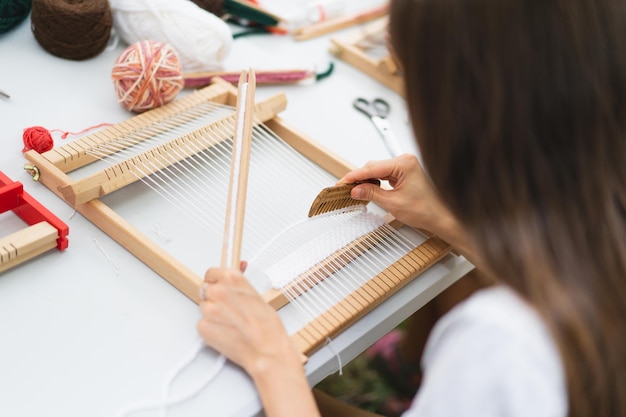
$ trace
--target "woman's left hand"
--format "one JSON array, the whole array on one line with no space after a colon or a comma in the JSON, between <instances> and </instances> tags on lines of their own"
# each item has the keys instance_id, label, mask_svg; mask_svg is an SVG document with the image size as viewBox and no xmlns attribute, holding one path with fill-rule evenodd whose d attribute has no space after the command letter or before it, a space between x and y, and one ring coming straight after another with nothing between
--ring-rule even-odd
<instances>
[{"instance_id":1,"label":"woman's left hand","mask_svg":"<svg viewBox=\"0 0 626 417\"><path fill-rule=\"evenodd\" d=\"M198 322L197 329L204 342L243 368L254 377L259 368L264 368L275 364L279 366L287 358L294 358L299 361L299 356L292 344L277 312L267 303L262 298L246 279L241 271L225 268L211 268L206 273L202 290L200 306L202 317Z\"/></svg>"}]
</instances>

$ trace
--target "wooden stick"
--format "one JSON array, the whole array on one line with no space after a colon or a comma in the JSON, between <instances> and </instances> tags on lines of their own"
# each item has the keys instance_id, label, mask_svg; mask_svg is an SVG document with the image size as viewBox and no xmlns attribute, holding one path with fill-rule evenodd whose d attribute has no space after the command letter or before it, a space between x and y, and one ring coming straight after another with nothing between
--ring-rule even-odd
<instances>
[{"instance_id":1,"label":"wooden stick","mask_svg":"<svg viewBox=\"0 0 626 417\"><path fill-rule=\"evenodd\" d=\"M351 26L364 23L386 15L388 12L389 3L384 4L352 15L326 20L294 30L293 33L295 40L306 40L321 36L332 32L347 28Z\"/></svg>"},{"instance_id":2,"label":"wooden stick","mask_svg":"<svg viewBox=\"0 0 626 417\"><path fill-rule=\"evenodd\" d=\"M252 132L252 122L256 82L254 72L250 71L241 72L238 88L238 99L235 118L236 122L233 140L232 158L226 214L221 263L222 267L230 267L239 269L240 265L241 244L243 228L246 196Z\"/></svg>"}]
</instances>

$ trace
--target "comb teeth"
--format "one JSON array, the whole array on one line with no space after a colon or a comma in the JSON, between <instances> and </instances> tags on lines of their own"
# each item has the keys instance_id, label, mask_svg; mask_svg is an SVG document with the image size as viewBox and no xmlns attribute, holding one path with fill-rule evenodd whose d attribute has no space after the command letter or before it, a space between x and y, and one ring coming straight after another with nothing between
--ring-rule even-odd
<instances>
[{"instance_id":1,"label":"comb teeth","mask_svg":"<svg viewBox=\"0 0 626 417\"><path fill-rule=\"evenodd\" d=\"M345 184L328 187L323 189L318 195L312 204L307 217L311 217L348 207L368 204L368 201L354 199L350 197L351 189L360 183L353 184ZM380 181L376 180L368 181L369 182L380 184Z\"/></svg>"}]
</instances>

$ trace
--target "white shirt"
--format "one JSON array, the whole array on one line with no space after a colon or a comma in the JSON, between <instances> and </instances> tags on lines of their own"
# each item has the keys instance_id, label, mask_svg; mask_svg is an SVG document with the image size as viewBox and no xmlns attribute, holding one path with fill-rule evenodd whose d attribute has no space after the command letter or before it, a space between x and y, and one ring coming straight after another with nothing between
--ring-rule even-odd
<instances>
[{"instance_id":1,"label":"white shirt","mask_svg":"<svg viewBox=\"0 0 626 417\"><path fill-rule=\"evenodd\" d=\"M410 409L404 413L402 417L453 417L466 416L489 417L565 417L567 413L567 392L563 366L556 346L546 326L534 309L507 287L497 286L479 291L444 315L435 326L427 343L422 361L424 379Z\"/></svg>"}]
</instances>

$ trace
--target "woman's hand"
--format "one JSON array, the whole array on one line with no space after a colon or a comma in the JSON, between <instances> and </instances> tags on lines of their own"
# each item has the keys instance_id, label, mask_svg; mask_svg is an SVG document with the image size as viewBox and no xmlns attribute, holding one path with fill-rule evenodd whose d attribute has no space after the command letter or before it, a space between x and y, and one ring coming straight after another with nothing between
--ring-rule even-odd
<instances>
[{"instance_id":1,"label":"woman's hand","mask_svg":"<svg viewBox=\"0 0 626 417\"><path fill-rule=\"evenodd\" d=\"M391 186L392 190L386 190L374 184L364 183L354 187L351 195L354 199L372 201L379 205L403 223L413 227L427 230L437 234L446 222L450 221L452 217L447 209L440 200L416 157L407 153L396 158L385 160L368 162L365 166L350 172L341 179L338 183L355 183L371 179L387 180Z\"/></svg>"},{"instance_id":2,"label":"woman's hand","mask_svg":"<svg viewBox=\"0 0 626 417\"><path fill-rule=\"evenodd\" d=\"M386 160L369 162L363 167L350 172L341 179L338 183L355 183L372 179L387 180L391 186L391 191L370 183L363 183L354 187L351 192L351 197L360 200L373 201L387 211L404 224L420 229L429 231L446 241L478 267L487 272L487 267L476 251L476 246L458 221L450 212L440 199L430 180L428 179L416 157L407 153L396 158Z\"/></svg>"},{"instance_id":3,"label":"woman's hand","mask_svg":"<svg viewBox=\"0 0 626 417\"><path fill-rule=\"evenodd\" d=\"M303 357L295 348L288 335L277 312L267 304L246 279L241 271L224 268L212 268L205 273L205 281L202 287L200 307L202 314L197 326L198 331L204 342L244 369L252 378L260 395L266 415L274 417L289 417L297 415L305 417L319 417L319 413L304 372Z\"/></svg>"},{"instance_id":4,"label":"woman's hand","mask_svg":"<svg viewBox=\"0 0 626 417\"><path fill-rule=\"evenodd\" d=\"M278 314L272 307L268 305L246 279L241 271L224 268L213 268L206 271L202 292L200 306L202 317L197 326L198 332L207 345L222 353L230 360L238 364L252 375L267 363L275 361L279 363L284 360L285 356L297 358L297 354L290 341Z\"/></svg>"}]
</instances>

